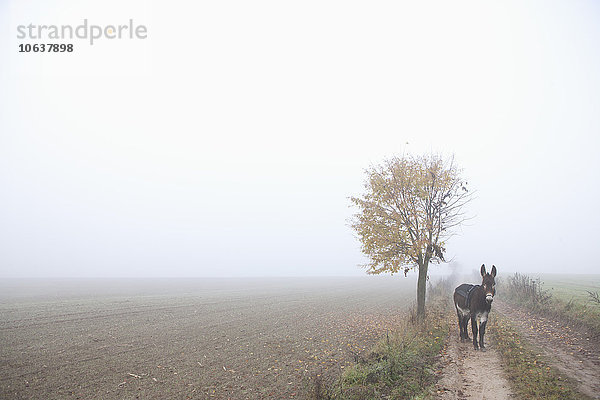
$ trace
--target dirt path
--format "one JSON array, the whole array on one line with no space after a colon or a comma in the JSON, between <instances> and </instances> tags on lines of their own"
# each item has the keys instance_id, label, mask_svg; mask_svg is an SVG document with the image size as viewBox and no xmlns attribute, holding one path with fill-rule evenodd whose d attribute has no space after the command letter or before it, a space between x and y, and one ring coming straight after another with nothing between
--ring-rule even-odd
<instances>
[{"instance_id":1,"label":"dirt path","mask_svg":"<svg viewBox=\"0 0 600 400\"><path fill-rule=\"evenodd\" d=\"M514 398L509 383L505 377L499 355L494 348L494 342L491 335L486 334L485 339L487 351L483 352L474 350L472 343L461 343L458 334L458 327L456 322L450 326L457 329L451 329L448 346L442 356L443 375L437 385L438 399L458 399L497 400Z\"/></svg>"},{"instance_id":2,"label":"dirt path","mask_svg":"<svg viewBox=\"0 0 600 400\"><path fill-rule=\"evenodd\" d=\"M578 383L577 389L595 399L600 399L600 342L598 337L594 337L585 331L574 328L551 318L541 317L501 302L494 302L495 310L505 315L525 339L541 350L546 357L555 367Z\"/></svg>"}]
</instances>

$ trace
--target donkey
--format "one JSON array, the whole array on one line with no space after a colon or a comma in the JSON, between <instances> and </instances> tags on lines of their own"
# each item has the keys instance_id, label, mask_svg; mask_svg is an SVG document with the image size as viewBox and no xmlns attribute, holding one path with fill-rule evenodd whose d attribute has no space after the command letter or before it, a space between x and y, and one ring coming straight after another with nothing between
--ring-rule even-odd
<instances>
[{"instance_id":1,"label":"donkey","mask_svg":"<svg viewBox=\"0 0 600 400\"><path fill-rule=\"evenodd\" d=\"M485 351L484 338L488 315L491 310L491 306L495 292L495 285L496 267L493 265L490 273L487 273L484 263L481 267L481 274L483 279L481 285L476 285L462 284L455 289L454 296L454 302L457 312L461 342L470 340L467 330L469 318L471 319L474 349ZM478 331L479 333L479 347L477 339Z\"/></svg>"}]
</instances>

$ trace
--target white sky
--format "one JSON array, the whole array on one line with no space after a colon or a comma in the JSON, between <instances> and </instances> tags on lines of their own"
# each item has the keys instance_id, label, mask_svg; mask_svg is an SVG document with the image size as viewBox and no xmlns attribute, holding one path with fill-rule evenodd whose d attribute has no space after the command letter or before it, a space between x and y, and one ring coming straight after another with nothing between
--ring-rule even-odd
<instances>
[{"instance_id":1,"label":"white sky","mask_svg":"<svg viewBox=\"0 0 600 400\"><path fill-rule=\"evenodd\" d=\"M494 264L502 271L600 273L600 263L594 253L598 246L600 178L600 4L594 1L483 2L349 1L172 1L168 2L55 0L0 1L0 276L169 276L362 275L360 247L348 225L350 196L361 194L364 168L396 153L453 152L478 196L469 209L475 217L448 245L448 254L467 268ZM148 40L99 41L91 47L85 40L73 40L75 51L69 54L18 54L17 24L81 24L84 18L97 25L128 23L129 18L148 27Z\"/></svg>"}]
</instances>

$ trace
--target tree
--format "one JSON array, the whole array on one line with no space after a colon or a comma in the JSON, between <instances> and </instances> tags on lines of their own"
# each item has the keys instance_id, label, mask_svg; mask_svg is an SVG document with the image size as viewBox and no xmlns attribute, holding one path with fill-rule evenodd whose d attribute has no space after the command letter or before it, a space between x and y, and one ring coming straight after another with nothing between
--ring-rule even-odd
<instances>
[{"instance_id":1,"label":"tree","mask_svg":"<svg viewBox=\"0 0 600 400\"><path fill-rule=\"evenodd\" d=\"M371 259L365 266L370 274L407 272L411 269L418 269L417 296L417 316L422 319L425 314L425 304L426 284L429 262L438 263L444 261L446 240L453 235L451 230L465 221L464 206L473 198L461 176L462 172L455 163L453 157L446 158L433 154L423 156L413 156L393 157L366 170L365 193L360 197L350 197L351 202L359 209L352 220L352 227L356 232L361 243L361 251Z\"/></svg>"}]
</instances>

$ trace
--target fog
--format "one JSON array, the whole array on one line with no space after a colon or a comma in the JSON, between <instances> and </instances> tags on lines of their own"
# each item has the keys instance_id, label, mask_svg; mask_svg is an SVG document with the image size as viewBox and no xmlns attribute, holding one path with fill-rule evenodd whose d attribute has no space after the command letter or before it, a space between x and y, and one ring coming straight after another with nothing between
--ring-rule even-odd
<instances>
[{"instance_id":1,"label":"fog","mask_svg":"<svg viewBox=\"0 0 600 400\"><path fill-rule=\"evenodd\" d=\"M593 1L567 2L346 2L330 1L108 2L40 0L25 3L13 0L0 2L0 50L0 277L227 277L364 275L360 245L347 223L353 212L348 197L361 194L365 168L395 154L437 152L454 155L476 196L467 211L473 218L448 243L446 256L467 269L496 264L498 271L600 273L600 265L593 255L600 218L595 208L600 191L600 73L600 5ZM79 24L85 19L103 25L132 20L148 27L147 40L100 40L93 45L76 39L74 53L19 54L16 26L23 24ZM444 264L432 267L433 273L450 269Z\"/></svg>"}]
</instances>

